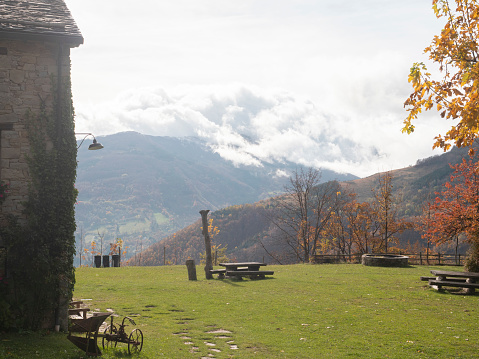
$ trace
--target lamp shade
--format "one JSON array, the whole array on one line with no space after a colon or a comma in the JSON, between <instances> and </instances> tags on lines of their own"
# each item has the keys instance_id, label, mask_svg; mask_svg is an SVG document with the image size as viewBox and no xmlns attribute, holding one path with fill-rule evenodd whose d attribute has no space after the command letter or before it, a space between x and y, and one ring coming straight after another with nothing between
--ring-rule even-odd
<instances>
[{"instance_id":1,"label":"lamp shade","mask_svg":"<svg viewBox=\"0 0 479 359\"><path fill-rule=\"evenodd\" d=\"M98 150L104 148L102 144L100 143L98 143L96 139L93 139L93 143L91 145L90 144L88 149L91 150Z\"/></svg>"}]
</instances>

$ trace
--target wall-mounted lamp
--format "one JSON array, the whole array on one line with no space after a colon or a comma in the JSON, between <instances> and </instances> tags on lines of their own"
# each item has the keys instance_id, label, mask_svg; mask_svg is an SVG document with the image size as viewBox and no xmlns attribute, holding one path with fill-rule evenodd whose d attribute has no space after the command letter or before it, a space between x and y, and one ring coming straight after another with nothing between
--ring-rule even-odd
<instances>
[{"instance_id":1,"label":"wall-mounted lamp","mask_svg":"<svg viewBox=\"0 0 479 359\"><path fill-rule=\"evenodd\" d=\"M88 136L92 136L93 138L93 142L89 147L88 149L91 150L98 150L104 148L104 146L100 143L98 143L95 137L92 133L75 133L75 135L85 135L85 136L80 143L77 148L78 150Z\"/></svg>"}]
</instances>

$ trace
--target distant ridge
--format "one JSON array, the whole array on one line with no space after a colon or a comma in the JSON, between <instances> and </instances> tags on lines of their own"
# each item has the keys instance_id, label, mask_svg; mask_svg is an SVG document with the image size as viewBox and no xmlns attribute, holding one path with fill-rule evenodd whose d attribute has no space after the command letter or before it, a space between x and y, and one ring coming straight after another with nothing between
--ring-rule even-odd
<instances>
[{"instance_id":1,"label":"distant ridge","mask_svg":"<svg viewBox=\"0 0 479 359\"><path fill-rule=\"evenodd\" d=\"M298 165L291 163L263 163L263 167L245 166L235 166L212 151L204 142L197 138L180 138L143 135L135 132L125 132L96 138L104 145L104 149L97 151L87 151L84 144L78 151L78 166L76 186L79 191L78 202L76 209L77 231L77 243L79 251L88 246L92 240L98 242L103 238L101 246L103 254L116 238L122 238L129 248L127 256L137 253L150 245L196 221L200 209L218 210L225 207L255 202L281 193L289 177L277 176L279 172L291 173ZM323 180L351 180L358 177L347 174L340 174L327 170L323 170Z\"/></svg>"},{"instance_id":2,"label":"distant ridge","mask_svg":"<svg viewBox=\"0 0 479 359\"><path fill-rule=\"evenodd\" d=\"M265 260L271 263L275 262L264 249L259 239L264 243L273 244L267 239L274 229L268 218L268 212L272 210L271 205L273 201L267 199L256 203L232 206L220 209L211 213L210 217L219 230L219 234L213 239L213 244L228 248L227 255L234 260L243 261L250 261ZM393 175L393 186L395 195L402 200L400 215L409 218L421 214L423 204L429 198L434 198L436 190L439 193L453 171L450 165L458 163L467 155L468 149L461 149L455 148L444 154L417 161L416 165L401 169L391 171ZM180 264L190 257L200 262L200 254L205 252L199 217L197 214L197 221L159 243L154 244L143 252L131 262L136 265L161 265L165 262L172 264ZM377 184L379 173L365 178L342 182L341 185L357 193L359 202L372 200L372 190ZM413 243L422 240L419 234L413 231L409 231L402 236L403 243ZM278 250L272 246L268 249L272 251Z\"/></svg>"}]
</instances>

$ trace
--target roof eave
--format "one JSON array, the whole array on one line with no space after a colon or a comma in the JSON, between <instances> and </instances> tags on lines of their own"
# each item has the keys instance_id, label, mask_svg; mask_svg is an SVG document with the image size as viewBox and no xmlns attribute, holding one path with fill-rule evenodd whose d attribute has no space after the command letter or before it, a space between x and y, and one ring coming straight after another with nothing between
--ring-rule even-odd
<instances>
[{"instance_id":1,"label":"roof eave","mask_svg":"<svg viewBox=\"0 0 479 359\"><path fill-rule=\"evenodd\" d=\"M9 31L0 30L0 39L21 40L46 41L55 42L65 44L72 48L77 47L83 44L85 39L80 35L71 35L51 34L33 33L29 33L17 31L7 30Z\"/></svg>"}]
</instances>

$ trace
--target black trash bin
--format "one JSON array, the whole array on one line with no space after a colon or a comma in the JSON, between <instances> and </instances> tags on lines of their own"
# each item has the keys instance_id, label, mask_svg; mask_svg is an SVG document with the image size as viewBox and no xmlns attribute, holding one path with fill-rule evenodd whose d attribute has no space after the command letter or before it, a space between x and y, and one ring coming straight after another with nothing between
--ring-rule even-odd
<instances>
[{"instance_id":1,"label":"black trash bin","mask_svg":"<svg viewBox=\"0 0 479 359\"><path fill-rule=\"evenodd\" d=\"M94 264L96 268L100 268L101 266L101 257L100 255L96 255L95 257L94 255Z\"/></svg>"},{"instance_id":2,"label":"black trash bin","mask_svg":"<svg viewBox=\"0 0 479 359\"><path fill-rule=\"evenodd\" d=\"M108 267L110 266L109 259L109 255L103 255L103 267Z\"/></svg>"},{"instance_id":3,"label":"black trash bin","mask_svg":"<svg viewBox=\"0 0 479 359\"><path fill-rule=\"evenodd\" d=\"M112 254L112 267L120 267L120 256L118 254L114 254L113 256Z\"/></svg>"}]
</instances>

